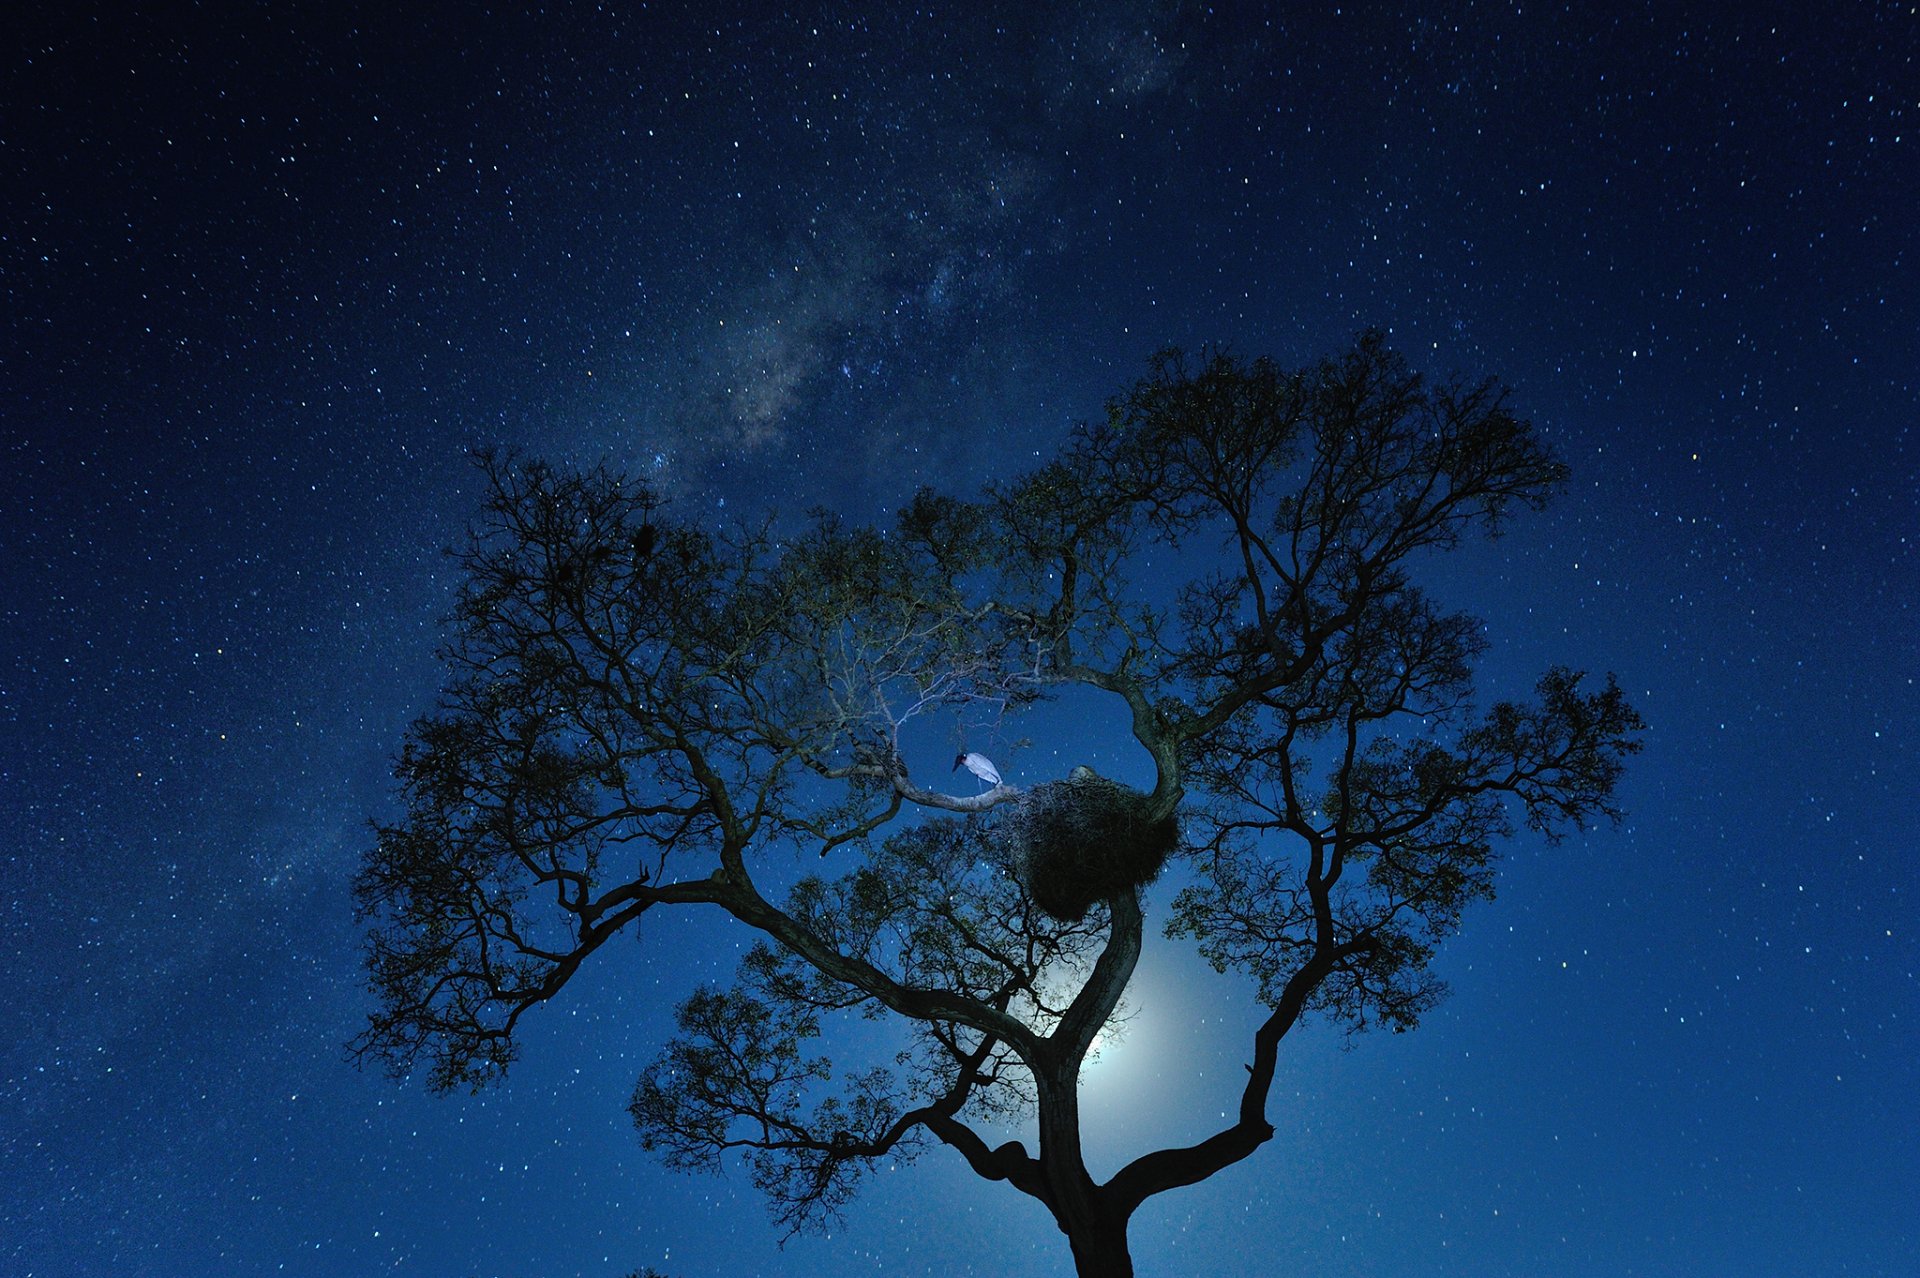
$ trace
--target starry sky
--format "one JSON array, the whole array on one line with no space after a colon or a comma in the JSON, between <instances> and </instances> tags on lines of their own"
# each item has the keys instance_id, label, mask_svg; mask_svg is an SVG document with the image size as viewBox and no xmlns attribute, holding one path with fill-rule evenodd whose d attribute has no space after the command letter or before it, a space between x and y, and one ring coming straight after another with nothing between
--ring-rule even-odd
<instances>
[{"instance_id":1,"label":"starry sky","mask_svg":"<svg viewBox=\"0 0 1920 1278\"><path fill-rule=\"evenodd\" d=\"M434 1097L345 1060L368 1006L348 888L372 816L395 814L391 756L441 682L434 652L456 583L442 554L478 510L477 446L644 473L695 523L818 505L879 522L922 483L964 494L1040 460L1169 344L1308 361L1375 325L1422 370L1499 376L1575 471L1559 503L1436 569L1432 589L1487 619L1486 688L1523 689L1549 663L1617 673L1651 728L1622 789L1628 821L1552 848L1524 837L1436 965L1454 993L1413 1035L1290 1037L1268 1111L1278 1136L1249 1163L1143 1208L1131 1231L1140 1274L1779 1275L1920 1273L1920 946L1916 942L1920 599L1920 19L1910 4L1449 4L681 5L31 4L0 50L0 974L10 992L0 1044L0 1269L19 1275L627 1275L1059 1274L1065 1242L1035 1204L940 1151L872 1179L842 1228L782 1245L745 1176L678 1177L641 1151L623 1106L680 996L729 972L747 935L707 916L651 923L528 1021L511 1081L480 1096ZM1156 934L1157 888L1128 1032L1087 1075L1094 1170L1204 1134L1238 1095L1255 1015L1248 988ZM1023 785L1087 759L1121 776L1145 763L1091 710L1001 763Z\"/></svg>"}]
</instances>

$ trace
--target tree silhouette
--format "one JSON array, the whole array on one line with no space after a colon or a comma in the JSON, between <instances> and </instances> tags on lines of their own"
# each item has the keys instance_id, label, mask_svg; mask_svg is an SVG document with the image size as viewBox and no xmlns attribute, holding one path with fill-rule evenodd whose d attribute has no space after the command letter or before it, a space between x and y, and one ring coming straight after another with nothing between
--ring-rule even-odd
<instances>
[{"instance_id":1,"label":"tree silhouette","mask_svg":"<svg viewBox=\"0 0 1920 1278\"><path fill-rule=\"evenodd\" d=\"M787 539L768 525L717 535L672 520L648 489L601 468L584 474L485 457L486 513L465 549L442 703L411 728L397 766L406 812L378 832L356 882L377 1009L353 1049L403 1076L425 1065L433 1088L482 1087L509 1068L521 1015L552 997L608 939L658 907L715 907L759 935L731 988L699 988L677 1008L677 1033L637 1084L630 1107L644 1143L675 1168L710 1168L737 1149L786 1228L814 1228L844 1209L871 1164L939 1143L1044 1205L1067 1236L1080 1275L1130 1275L1127 1222L1140 1203L1244 1160L1274 1134L1264 1114L1281 1039L1310 1015L1344 1027L1410 1029L1442 993L1428 962L1469 901L1492 894L1494 848L1518 819L1550 839L1615 811L1612 791L1643 724L1611 680L1589 692L1572 671L1549 670L1532 701L1475 710L1471 670L1484 645L1476 619L1439 608L1413 581L1417 564L1548 500L1567 472L1494 383L1431 385L1369 333L1345 354L1301 368L1168 353L1054 460L969 502L922 491L889 530L848 527L824 513ZM1143 1153L1100 1184L1082 1161L1077 1084L1094 1038L1115 1014L1141 949L1144 887L1172 860L1181 866L1166 925L1217 967L1249 973L1264 1007L1235 1121L1195 1145ZM953 796L908 775L902 736L931 713L1013 716L1070 684L1118 699L1156 772L1152 792L1136 792L1084 769L1035 787ZM897 1017L905 1048L894 1063L839 1077L810 1047L836 1016ZM1030 1138L989 1145L978 1124L1029 1121ZM831 875L794 878L794 849L818 851ZM1191 571L1177 584L1138 567L1146 555Z\"/></svg>"}]
</instances>

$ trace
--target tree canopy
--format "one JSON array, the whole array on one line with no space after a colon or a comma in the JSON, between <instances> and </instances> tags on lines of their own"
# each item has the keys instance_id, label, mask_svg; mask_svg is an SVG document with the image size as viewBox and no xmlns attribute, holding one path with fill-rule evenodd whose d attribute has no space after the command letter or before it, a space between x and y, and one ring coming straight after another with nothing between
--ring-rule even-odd
<instances>
[{"instance_id":1,"label":"tree canopy","mask_svg":"<svg viewBox=\"0 0 1920 1278\"><path fill-rule=\"evenodd\" d=\"M607 940L659 907L716 908L759 936L730 988L697 988L676 1010L677 1033L637 1083L630 1108L643 1142L676 1168L707 1168L737 1150L782 1224L808 1229L844 1209L872 1161L940 1144L1045 1205L1066 1235L1081 1274L1131 1274L1125 1224L1139 1203L1245 1159L1273 1134L1264 1113L1281 1039L1307 1016L1349 1028L1411 1028L1443 991L1429 964L1471 900L1492 894L1496 846L1521 824L1551 839L1617 812L1613 792L1643 724L1613 680L1549 669L1531 698L1479 707L1472 675L1486 644L1476 618L1443 608L1415 583L1422 563L1549 501L1568 472L1494 381L1431 383L1369 333L1345 353L1295 369L1220 353L1166 354L1051 460L970 500L922 490L889 527L853 527L822 511L794 533L768 523L718 532L680 521L650 488L604 468L579 473L488 455L485 512L464 547L442 701L410 729L397 766L404 812L378 830L356 881L376 1008L353 1050L443 1089L485 1086L510 1068L521 1016L555 996ZM1080 1157L1079 1074L1094 1038L1114 1015L1141 951L1145 885L1179 864L1164 926L1216 966L1249 974L1264 1008L1235 1118L1198 1145L1145 1152L1099 1184ZM1035 786L956 795L909 774L904 743L935 713L1017 715L1073 686L1116 699L1153 767L1153 789L1135 791L1084 768ZM904 1050L896 1063L838 1075L812 1045L846 1014L898 1018ZM1031 1122L1032 1139L988 1144L981 1123ZM797 851L818 868L784 891Z\"/></svg>"}]
</instances>

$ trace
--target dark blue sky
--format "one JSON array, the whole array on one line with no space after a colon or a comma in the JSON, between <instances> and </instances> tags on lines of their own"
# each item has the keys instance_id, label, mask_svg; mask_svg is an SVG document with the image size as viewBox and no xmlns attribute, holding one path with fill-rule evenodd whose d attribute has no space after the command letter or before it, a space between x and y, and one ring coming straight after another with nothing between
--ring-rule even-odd
<instances>
[{"instance_id":1,"label":"dark blue sky","mask_svg":"<svg viewBox=\"0 0 1920 1278\"><path fill-rule=\"evenodd\" d=\"M1920 742L1920 393L1920 24L1909 5L1496 5L1129 5L890 8L238 5L147 12L46 4L9 34L0 68L0 874L8 1012L0 1050L0 1269L19 1274L675 1274L1056 1274L1067 1253L1036 1205L939 1151L873 1181L840 1232L779 1247L746 1177L678 1178L640 1151L623 1107L679 996L728 972L747 936L708 916L650 923L529 1022L514 1079L482 1097L433 1098L344 1063L366 1008L347 886L373 815L393 812L388 760L440 682L433 652L454 585L441 555L478 506L467 449L488 444L648 473L693 520L820 503L875 521L923 482L962 492L1033 463L1170 343L1305 360L1377 325L1422 369L1500 375L1576 471L1559 504L1443 567L1434 589L1488 619L1487 688L1513 692L1549 663L1617 672L1652 727L1625 785L1628 823L1553 847L1515 842L1500 887L1437 961L1454 994L1413 1036L1289 1038L1269 1112L1279 1136L1248 1164L1145 1208L1132 1233L1141 1274L1779 1275L1920 1273L1920 1006L1913 911ZM1132 1032L1089 1075L1095 1168L1206 1131L1237 1094L1256 1013L1248 989L1158 936L1152 913ZM1024 785L1091 754L1118 774L1139 765L1103 719L1069 715L1006 769Z\"/></svg>"}]
</instances>

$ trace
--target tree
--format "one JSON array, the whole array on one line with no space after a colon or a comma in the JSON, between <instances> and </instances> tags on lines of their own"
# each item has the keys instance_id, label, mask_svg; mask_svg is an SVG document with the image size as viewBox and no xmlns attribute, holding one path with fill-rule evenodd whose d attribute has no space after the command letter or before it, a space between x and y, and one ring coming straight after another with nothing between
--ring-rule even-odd
<instances>
[{"instance_id":1,"label":"tree","mask_svg":"<svg viewBox=\"0 0 1920 1278\"><path fill-rule=\"evenodd\" d=\"M921 491L891 529L851 528L824 512L786 539L769 524L717 535L670 519L652 492L602 468L578 474L486 456L486 513L465 548L442 703L412 726L397 765L405 815L380 827L356 881L377 1008L353 1050L442 1090L487 1085L510 1067L518 1023L614 936L660 907L714 907L759 935L732 988L699 988L676 1009L677 1033L637 1084L630 1107L644 1143L677 1169L709 1168L739 1150L779 1222L796 1231L833 1219L873 1162L939 1144L1044 1205L1066 1235L1080 1275L1130 1275L1127 1222L1140 1203L1246 1159L1274 1134L1264 1112L1281 1040L1309 1016L1347 1028L1410 1029L1443 992L1429 962L1470 901L1492 895L1495 847L1519 820L1550 839L1617 811L1612 794L1643 723L1610 678L1595 690L1564 668L1543 675L1535 698L1476 711L1471 672L1485 645L1476 619L1442 609L1414 583L1418 564L1547 501L1567 472L1495 383L1430 385L1370 333L1345 354L1301 368L1169 352L1054 460L971 501ZM1172 861L1181 866L1165 929L1254 980L1264 1009L1235 1120L1194 1146L1146 1152L1099 1184L1082 1160L1077 1083L1092 1042L1115 1013L1141 950L1144 887ZM1085 770L1030 788L952 796L909 775L903 745L932 712L1010 717L1074 684L1120 700L1157 779L1141 793ZM835 1016L896 1017L906 1044L895 1063L840 1077L809 1047ZM1034 1140L988 1144L979 1122L1031 1119ZM1146 555L1199 569L1178 584L1136 570Z\"/></svg>"}]
</instances>

